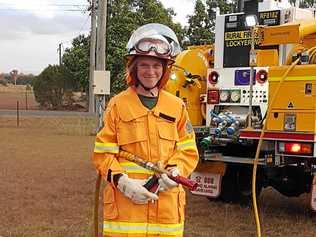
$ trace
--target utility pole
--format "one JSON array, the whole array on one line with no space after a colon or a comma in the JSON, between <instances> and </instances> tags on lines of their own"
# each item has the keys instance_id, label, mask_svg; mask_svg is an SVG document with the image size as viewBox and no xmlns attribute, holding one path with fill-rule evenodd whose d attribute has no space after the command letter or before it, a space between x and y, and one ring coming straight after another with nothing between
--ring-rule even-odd
<instances>
[{"instance_id":1,"label":"utility pole","mask_svg":"<svg viewBox=\"0 0 316 237\"><path fill-rule=\"evenodd\" d=\"M90 64L89 83L89 100L88 98L89 104L89 113L94 113L95 111L94 95L93 90L93 76L95 68L95 56L96 36L96 21L95 6L96 0L91 0L91 7L90 5L91 11L91 24L90 43Z\"/></svg>"},{"instance_id":2,"label":"utility pole","mask_svg":"<svg viewBox=\"0 0 316 237\"><path fill-rule=\"evenodd\" d=\"M107 8L107 0L98 0L98 10L97 29L97 60L96 69L99 70L105 70L105 65L106 61L105 58L106 38L106 28Z\"/></svg>"},{"instance_id":3,"label":"utility pole","mask_svg":"<svg viewBox=\"0 0 316 237\"><path fill-rule=\"evenodd\" d=\"M59 52L59 66L61 66L62 62L62 43L59 43L59 46L57 51Z\"/></svg>"},{"instance_id":4,"label":"utility pole","mask_svg":"<svg viewBox=\"0 0 316 237\"><path fill-rule=\"evenodd\" d=\"M106 45L106 29L107 7L107 0L98 0L98 8L97 29L97 57L96 70L101 71L105 71L106 55L105 57ZM103 125L103 111L105 107L105 95L98 95L96 96L97 100L96 99L97 107L97 111L99 120L98 125L98 129L99 129L104 126Z\"/></svg>"}]
</instances>

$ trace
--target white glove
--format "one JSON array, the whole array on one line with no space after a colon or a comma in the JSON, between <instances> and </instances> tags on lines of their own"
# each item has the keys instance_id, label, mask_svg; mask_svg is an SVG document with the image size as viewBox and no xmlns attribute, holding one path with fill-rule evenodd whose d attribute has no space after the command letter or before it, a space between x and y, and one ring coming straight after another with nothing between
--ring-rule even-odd
<instances>
[{"instance_id":1,"label":"white glove","mask_svg":"<svg viewBox=\"0 0 316 237\"><path fill-rule=\"evenodd\" d=\"M124 174L119 178L117 187L124 195L130 199L136 204L144 204L148 203L149 200L158 200L158 196L154 193L150 192L144 187L143 186L146 182L148 180L133 179L129 178L126 174Z\"/></svg>"},{"instance_id":2,"label":"white glove","mask_svg":"<svg viewBox=\"0 0 316 237\"><path fill-rule=\"evenodd\" d=\"M165 191L178 186L178 183L169 178L167 174L161 174L161 175L158 181L159 185L159 191ZM179 170L175 167L168 170L170 171L170 172L173 177L175 177L179 175L180 174Z\"/></svg>"}]
</instances>

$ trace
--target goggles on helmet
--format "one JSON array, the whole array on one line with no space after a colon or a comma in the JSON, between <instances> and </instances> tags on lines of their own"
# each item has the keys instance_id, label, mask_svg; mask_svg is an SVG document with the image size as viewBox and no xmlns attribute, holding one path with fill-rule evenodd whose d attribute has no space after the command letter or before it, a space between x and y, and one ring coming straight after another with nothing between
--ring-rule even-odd
<instances>
[{"instance_id":1,"label":"goggles on helmet","mask_svg":"<svg viewBox=\"0 0 316 237\"><path fill-rule=\"evenodd\" d=\"M134 49L137 53L142 54L147 54L151 51L156 52L154 53L158 56L170 56L171 52L172 51L169 43L159 39L144 38L137 42L137 43L132 50Z\"/></svg>"}]
</instances>

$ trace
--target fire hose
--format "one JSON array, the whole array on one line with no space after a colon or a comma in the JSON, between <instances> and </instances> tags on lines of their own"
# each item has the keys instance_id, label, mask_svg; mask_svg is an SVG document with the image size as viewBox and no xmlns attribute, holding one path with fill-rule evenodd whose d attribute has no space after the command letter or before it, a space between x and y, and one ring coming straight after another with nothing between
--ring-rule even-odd
<instances>
[{"instance_id":1,"label":"fire hose","mask_svg":"<svg viewBox=\"0 0 316 237\"><path fill-rule=\"evenodd\" d=\"M272 96L271 102L269 102L269 105L266 114L267 115L264 123L263 124L263 128L262 128L257 147L255 156L253 168L252 185L252 193L253 207L256 225L256 229L257 235L259 237L261 237L261 226L258 211L256 196L256 178L258 162L260 152L262 144L265 131L267 127L267 122L270 115L272 109L272 105L273 105L276 99L281 86L289 73L292 71L295 66L299 63L300 59L296 59L285 72L282 76L280 81L273 95ZM313 47L306 51L312 55L316 55L316 47Z\"/></svg>"},{"instance_id":2,"label":"fire hose","mask_svg":"<svg viewBox=\"0 0 316 237\"><path fill-rule=\"evenodd\" d=\"M129 161L133 162L142 167L149 170L153 171L155 174L153 179L149 179L149 181L143 186L146 187L149 191L153 187L158 180L159 175L162 174L167 174L169 178L176 182L177 183L182 185L190 190L194 190L198 187L198 183L185 177L179 175L175 176L168 170L159 166L159 165L153 163L145 160L131 153L121 150L118 154L117 156L125 159ZM94 209L93 213L94 221L94 237L98 237L98 231L99 233L98 226L98 220L99 200L99 196L102 177L100 173L99 172L96 181L95 189L94 204Z\"/></svg>"}]
</instances>

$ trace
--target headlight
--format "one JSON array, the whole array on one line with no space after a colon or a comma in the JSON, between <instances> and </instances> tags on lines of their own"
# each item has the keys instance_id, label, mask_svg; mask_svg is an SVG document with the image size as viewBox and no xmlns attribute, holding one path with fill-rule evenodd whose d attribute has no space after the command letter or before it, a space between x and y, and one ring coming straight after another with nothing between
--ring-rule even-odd
<instances>
[{"instance_id":1,"label":"headlight","mask_svg":"<svg viewBox=\"0 0 316 237\"><path fill-rule=\"evenodd\" d=\"M170 80L174 80L174 82L177 78L176 73L172 73L170 76Z\"/></svg>"}]
</instances>

